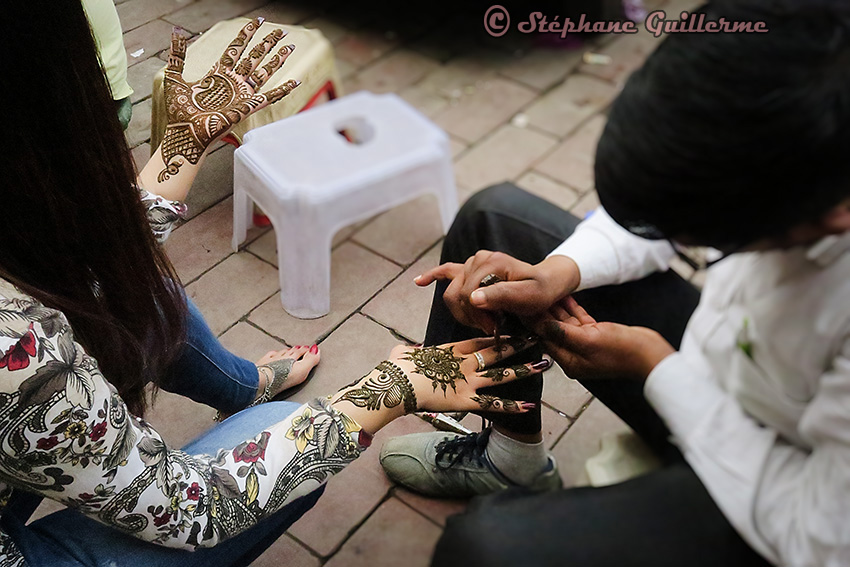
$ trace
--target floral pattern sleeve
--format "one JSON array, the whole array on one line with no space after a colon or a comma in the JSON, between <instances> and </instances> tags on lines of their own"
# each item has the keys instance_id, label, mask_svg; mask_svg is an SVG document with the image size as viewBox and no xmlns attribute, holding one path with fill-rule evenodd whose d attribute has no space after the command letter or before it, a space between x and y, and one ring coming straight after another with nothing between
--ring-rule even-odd
<instances>
[{"instance_id":1,"label":"floral pattern sleeve","mask_svg":"<svg viewBox=\"0 0 850 567\"><path fill-rule=\"evenodd\" d=\"M0 478L8 487L25 488L75 508L97 520L145 540L172 547L191 549L210 546L241 532L295 499L314 490L360 455L360 426L321 398L306 404L287 418L237 446L221 448L216 455L192 455L168 448L158 433L141 420L129 414L120 396L101 374L95 361L74 340L72 329L62 313L45 307L0 279L0 443Z\"/></svg>"},{"instance_id":2,"label":"floral pattern sleeve","mask_svg":"<svg viewBox=\"0 0 850 567\"><path fill-rule=\"evenodd\" d=\"M178 220L184 217L187 211L186 205L180 202L168 200L160 196L139 188L141 200L146 209L148 219L151 225L152 230L158 242L161 244L167 239Z\"/></svg>"}]
</instances>

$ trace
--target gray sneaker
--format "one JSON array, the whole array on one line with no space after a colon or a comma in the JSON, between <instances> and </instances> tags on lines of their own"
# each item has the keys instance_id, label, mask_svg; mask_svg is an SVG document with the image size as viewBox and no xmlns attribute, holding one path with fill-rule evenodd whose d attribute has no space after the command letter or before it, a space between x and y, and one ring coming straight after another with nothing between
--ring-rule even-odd
<instances>
[{"instance_id":1,"label":"gray sneaker","mask_svg":"<svg viewBox=\"0 0 850 567\"><path fill-rule=\"evenodd\" d=\"M413 434L392 438L381 449L380 460L385 472L391 480L422 494L441 497L468 497L487 494L518 486L499 472L489 459L485 450L490 432L489 428L480 433L467 435L440 432ZM527 489L540 492L561 489L562 483L555 460L549 455L549 465Z\"/></svg>"}]
</instances>

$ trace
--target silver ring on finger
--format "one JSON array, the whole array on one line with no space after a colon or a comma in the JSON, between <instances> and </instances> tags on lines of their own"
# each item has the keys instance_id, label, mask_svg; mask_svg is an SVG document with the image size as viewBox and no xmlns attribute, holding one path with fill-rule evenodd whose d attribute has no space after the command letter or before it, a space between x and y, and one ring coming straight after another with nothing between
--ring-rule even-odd
<instances>
[{"instance_id":1,"label":"silver ring on finger","mask_svg":"<svg viewBox=\"0 0 850 567\"><path fill-rule=\"evenodd\" d=\"M475 352L474 355L477 361L478 365L478 369L476 369L480 372L482 371L486 368L486 364L482 355L480 352Z\"/></svg>"},{"instance_id":2,"label":"silver ring on finger","mask_svg":"<svg viewBox=\"0 0 850 567\"><path fill-rule=\"evenodd\" d=\"M495 274L491 273L483 277L479 284L479 287L486 287L502 281L502 278Z\"/></svg>"},{"instance_id":3,"label":"silver ring on finger","mask_svg":"<svg viewBox=\"0 0 850 567\"><path fill-rule=\"evenodd\" d=\"M254 75L250 75L245 81L253 90L257 90L258 86L258 82Z\"/></svg>"}]
</instances>

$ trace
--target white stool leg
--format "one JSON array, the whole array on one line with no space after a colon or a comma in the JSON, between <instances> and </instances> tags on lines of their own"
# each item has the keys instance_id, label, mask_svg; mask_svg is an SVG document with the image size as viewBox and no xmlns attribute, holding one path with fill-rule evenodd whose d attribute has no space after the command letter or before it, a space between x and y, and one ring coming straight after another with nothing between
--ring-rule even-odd
<instances>
[{"instance_id":1,"label":"white stool leg","mask_svg":"<svg viewBox=\"0 0 850 567\"><path fill-rule=\"evenodd\" d=\"M292 316L303 319L312 319L326 315L330 310L331 238L324 234L317 233L317 226L313 223L301 223L292 218L286 218L277 223L281 228L276 228L281 299L284 309Z\"/></svg>"},{"instance_id":2,"label":"white stool leg","mask_svg":"<svg viewBox=\"0 0 850 567\"><path fill-rule=\"evenodd\" d=\"M253 205L245 190L235 184L233 197L234 203L233 228L232 249L238 253L239 246L247 239L247 232L249 227L253 225L252 217Z\"/></svg>"},{"instance_id":3,"label":"white stool leg","mask_svg":"<svg viewBox=\"0 0 850 567\"><path fill-rule=\"evenodd\" d=\"M438 201L441 219L443 227L443 233L447 234L454 220L459 209L458 199L453 168L450 160L446 160L439 166L435 194Z\"/></svg>"}]
</instances>

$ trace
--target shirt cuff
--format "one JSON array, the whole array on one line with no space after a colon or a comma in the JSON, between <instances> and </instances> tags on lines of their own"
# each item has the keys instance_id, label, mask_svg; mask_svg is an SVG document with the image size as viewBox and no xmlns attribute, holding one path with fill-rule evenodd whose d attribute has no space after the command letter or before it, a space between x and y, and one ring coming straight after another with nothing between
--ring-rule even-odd
<instances>
[{"instance_id":1,"label":"shirt cuff","mask_svg":"<svg viewBox=\"0 0 850 567\"><path fill-rule=\"evenodd\" d=\"M571 258L579 268L580 278L580 283L576 291L598 287L609 284L619 271L619 264L613 242L603 232L587 226L582 230L577 231L548 255L548 257L559 255Z\"/></svg>"},{"instance_id":2,"label":"shirt cuff","mask_svg":"<svg viewBox=\"0 0 850 567\"><path fill-rule=\"evenodd\" d=\"M645 397L666 423L680 446L692 439L693 435L707 416L713 415L724 404L725 394L716 383L696 371L680 353L674 353L661 361L650 373L644 385Z\"/></svg>"}]
</instances>

